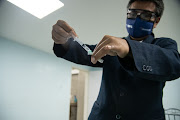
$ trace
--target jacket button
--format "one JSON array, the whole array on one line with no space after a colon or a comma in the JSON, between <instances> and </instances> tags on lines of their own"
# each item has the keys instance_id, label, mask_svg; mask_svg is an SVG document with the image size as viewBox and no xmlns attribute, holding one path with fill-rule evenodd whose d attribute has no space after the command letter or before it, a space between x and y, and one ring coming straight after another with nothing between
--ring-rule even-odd
<instances>
[{"instance_id":1,"label":"jacket button","mask_svg":"<svg viewBox=\"0 0 180 120\"><path fill-rule=\"evenodd\" d=\"M117 118L118 120L122 118L121 117L118 113L116 116L116 120Z\"/></svg>"},{"instance_id":2,"label":"jacket button","mask_svg":"<svg viewBox=\"0 0 180 120\"><path fill-rule=\"evenodd\" d=\"M146 71L147 69L146 65L143 65L142 69L144 70L142 71Z\"/></svg>"},{"instance_id":3,"label":"jacket button","mask_svg":"<svg viewBox=\"0 0 180 120\"><path fill-rule=\"evenodd\" d=\"M124 93L122 92L120 92L120 96L124 96Z\"/></svg>"}]
</instances>

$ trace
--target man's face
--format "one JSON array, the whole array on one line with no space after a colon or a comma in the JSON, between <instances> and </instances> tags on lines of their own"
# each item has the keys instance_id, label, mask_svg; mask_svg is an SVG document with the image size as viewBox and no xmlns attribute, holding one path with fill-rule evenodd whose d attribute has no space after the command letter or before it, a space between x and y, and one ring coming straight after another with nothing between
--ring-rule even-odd
<instances>
[{"instance_id":1,"label":"man's face","mask_svg":"<svg viewBox=\"0 0 180 120\"><path fill-rule=\"evenodd\" d=\"M148 2L144 1L143 2L141 1L136 1L132 3L129 9L139 9L148 11L153 12L155 12L156 6L153 2L150 2L146 1ZM155 19L150 20L154 22L154 29L156 27L160 19L160 18L157 19L153 18Z\"/></svg>"}]
</instances>

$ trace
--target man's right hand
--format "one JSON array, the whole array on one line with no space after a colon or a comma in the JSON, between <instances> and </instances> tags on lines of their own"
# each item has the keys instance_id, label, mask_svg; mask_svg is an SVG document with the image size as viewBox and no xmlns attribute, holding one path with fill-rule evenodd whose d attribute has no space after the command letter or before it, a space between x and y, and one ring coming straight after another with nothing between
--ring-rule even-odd
<instances>
[{"instance_id":1,"label":"man's right hand","mask_svg":"<svg viewBox=\"0 0 180 120\"><path fill-rule=\"evenodd\" d=\"M53 24L52 33L52 38L56 44L65 44L69 38L73 36L77 37L77 35L73 29L73 28L69 26L66 22L62 20L58 20L56 24L54 26Z\"/></svg>"}]
</instances>

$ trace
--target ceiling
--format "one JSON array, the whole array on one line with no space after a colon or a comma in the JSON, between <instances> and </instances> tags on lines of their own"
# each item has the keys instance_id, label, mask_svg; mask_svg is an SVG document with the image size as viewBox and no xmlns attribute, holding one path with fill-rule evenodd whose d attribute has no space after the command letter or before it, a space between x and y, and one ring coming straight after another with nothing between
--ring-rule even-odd
<instances>
[{"instance_id":1,"label":"ceiling","mask_svg":"<svg viewBox=\"0 0 180 120\"><path fill-rule=\"evenodd\" d=\"M52 42L51 34L52 26L60 19L66 21L69 25L73 27L78 35L81 41L88 44L95 44L99 42L106 34L119 37L127 36L125 24L126 18L126 6L129 0L112 0L96 0L61 0L64 4L64 6L51 14L47 16L42 19L39 19L19 8L5 0L0 0L0 37L15 41L20 43L52 54L53 40ZM160 26L163 26L164 21Z\"/></svg>"}]
</instances>

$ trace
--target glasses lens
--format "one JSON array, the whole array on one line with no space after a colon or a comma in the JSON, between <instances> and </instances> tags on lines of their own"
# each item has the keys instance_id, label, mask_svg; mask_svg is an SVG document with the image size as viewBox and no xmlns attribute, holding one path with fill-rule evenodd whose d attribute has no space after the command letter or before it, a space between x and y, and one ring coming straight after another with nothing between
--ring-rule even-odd
<instances>
[{"instance_id":1,"label":"glasses lens","mask_svg":"<svg viewBox=\"0 0 180 120\"><path fill-rule=\"evenodd\" d=\"M137 13L133 11L132 11L128 13L127 12L127 17L131 19L135 19L137 17Z\"/></svg>"},{"instance_id":2,"label":"glasses lens","mask_svg":"<svg viewBox=\"0 0 180 120\"><path fill-rule=\"evenodd\" d=\"M141 19L149 21L151 19L152 15L151 13L146 13L144 12L140 14L140 17Z\"/></svg>"},{"instance_id":3,"label":"glasses lens","mask_svg":"<svg viewBox=\"0 0 180 120\"><path fill-rule=\"evenodd\" d=\"M155 14L152 12L146 10L136 9L129 9L127 14L127 18L134 19L138 16L142 19L148 21L153 21L155 18Z\"/></svg>"}]
</instances>

